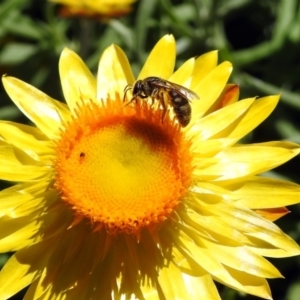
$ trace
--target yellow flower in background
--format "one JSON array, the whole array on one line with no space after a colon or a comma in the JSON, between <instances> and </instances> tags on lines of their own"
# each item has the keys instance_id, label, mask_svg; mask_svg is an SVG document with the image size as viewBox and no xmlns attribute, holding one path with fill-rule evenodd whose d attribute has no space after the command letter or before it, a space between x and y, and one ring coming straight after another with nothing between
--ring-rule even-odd
<instances>
[{"instance_id":1,"label":"yellow flower in background","mask_svg":"<svg viewBox=\"0 0 300 300\"><path fill-rule=\"evenodd\" d=\"M217 63L217 55L215 51L190 59L174 72L176 54L174 37L168 35L163 37L153 49L137 79L156 76L188 88L198 95L201 100L191 99L192 117L188 126L181 128L171 106L162 122L162 109L158 100L153 104L143 99L127 104L131 100L129 90L124 104L124 87L135 82L129 63L121 49L114 45L107 48L100 59L96 80L80 58L72 51L65 49L60 58L59 69L63 92L67 104L56 101L33 87L15 78L4 76L3 81L6 91L18 107L37 127L2 121L0 125L0 175L2 179L19 183L1 192L0 213L0 252L16 252L5 265L0 274L0 299L7 299L30 284L25 299L129 299L133 296L138 299L220 299L214 280L242 292L270 299L271 293L266 279L282 277L278 270L263 257L287 257L300 254L299 246L271 222L286 213L284 206L299 203L300 186L286 181L256 176L284 163L300 152L299 145L288 142L269 142L258 144L244 145L236 143L265 119L277 105L280 96L270 96L259 99L251 98L238 101L238 86L226 84L232 69L230 62Z\"/></svg>"},{"instance_id":2,"label":"yellow flower in background","mask_svg":"<svg viewBox=\"0 0 300 300\"><path fill-rule=\"evenodd\" d=\"M98 17L96 16L103 17L118 17L130 13L132 9L131 5L137 0L49 0L52 2L63 5L60 11L61 14L65 16L87 16Z\"/></svg>"}]
</instances>

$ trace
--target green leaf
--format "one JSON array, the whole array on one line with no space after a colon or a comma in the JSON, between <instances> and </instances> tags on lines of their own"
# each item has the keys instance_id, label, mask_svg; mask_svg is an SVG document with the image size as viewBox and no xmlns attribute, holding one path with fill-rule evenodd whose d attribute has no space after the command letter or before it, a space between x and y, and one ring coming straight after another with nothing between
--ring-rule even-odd
<instances>
[{"instance_id":1,"label":"green leaf","mask_svg":"<svg viewBox=\"0 0 300 300\"><path fill-rule=\"evenodd\" d=\"M18 43L11 43L6 45L5 45L0 53L0 64L7 65L15 65L23 62L28 59L38 51L38 50L37 46L32 44Z\"/></svg>"}]
</instances>

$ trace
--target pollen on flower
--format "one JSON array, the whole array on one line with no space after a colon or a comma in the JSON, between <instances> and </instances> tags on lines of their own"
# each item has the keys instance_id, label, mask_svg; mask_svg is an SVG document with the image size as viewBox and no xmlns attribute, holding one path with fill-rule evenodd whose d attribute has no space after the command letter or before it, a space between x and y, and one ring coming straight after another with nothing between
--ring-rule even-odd
<instances>
[{"instance_id":1,"label":"pollen on flower","mask_svg":"<svg viewBox=\"0 0 300 300\"><path fill-rule=\"evenodd\" d=\"M139 102L125 106L117 95L115 100L96 103L92 102L78 107L74 117L63 129L56 148L57 153L55 186L61 194L63 200L72 207L79 218L86 217L94 224L96 229L105 228L111 233L121 232L138 233L142 228L155 226L170 217L175 207L179 204L189 185L192 169L191 157L189 153L189 142L183 138L179 125L167 115L162 124L161 119L162 111L157 107L150 106L145 102Z\"/></svg>"}]
</instances>

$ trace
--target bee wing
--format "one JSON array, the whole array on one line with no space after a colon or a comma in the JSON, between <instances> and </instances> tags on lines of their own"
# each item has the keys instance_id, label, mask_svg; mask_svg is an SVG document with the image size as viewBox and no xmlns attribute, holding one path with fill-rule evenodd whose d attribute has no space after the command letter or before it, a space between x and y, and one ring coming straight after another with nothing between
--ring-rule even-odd
<instances>
[{"instance_id":1,"label":"bee wing","mask_svg":"<svg viewBox=\"0 0 300 300\"><path fill-rule=\"evenodd\" d=\"M194 92L189 89L185 88L186 87L182 87L180 89L179 88L180 94L184 95L186 98L195 100L196 99L200 99L200 97Z\"/></svg>"},{"instance_id":2,"label":"bee wing","mask_svg":"<svg viewBox=\"0 0 300 300\"><path fill-rule=\"evenodd\" d=\"M196 93L185 87L181 85L165 80L161 81L163 82L158 82L157 81L156 86L161 86L159 87L166 88L172 90L176 90L183 98L190 99L200 99L200 98Z\"/></svg>"}]
</instances>

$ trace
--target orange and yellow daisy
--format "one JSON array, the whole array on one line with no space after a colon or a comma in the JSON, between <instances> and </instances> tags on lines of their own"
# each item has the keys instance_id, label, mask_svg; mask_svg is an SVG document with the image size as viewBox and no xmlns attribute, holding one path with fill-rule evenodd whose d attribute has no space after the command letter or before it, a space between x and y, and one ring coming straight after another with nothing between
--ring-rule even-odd
<instances>
[{"instance_id":1,"label":"orange and yellow daisy","mask_svg":"<svg viewBox=\"0 0 300 300\"><path fill-rule=\"evenodd\" d=\"M238 86L227 83L232 67L228 61L217 65L217 52L213 51L196 58L191 58L174 72L176 54L174 36L166 35L155 45L137 79L155 76L186 87L198 95L201 100L191 99L192 114L190 123L183 129L170 105L165 118L159 101L139 99L130 103L130 90L123 103L124 87L136 83L128 61L120 48L114 45L107 48L100 59L96 80L81 59L71 50L65 49L60 57L59 68L63 92L67 104L56 101L30 85L12 77L4 76L3 81L7 93L24 114L34 123L36 127L1 120L0 131L0 177L4 180L20 182L1 192L0 213L0 252L15 252L0 272L0 299L7 299L28 285L26 299L220 299L214 280L239 291L271 300L271 293L266 279L282 277L280 273L265 257L288 257L300 254L300 247L272 222L287 212L284 206L299 203L300 187L290 182L257 175L280 165L300 153L299 145L288 142L270 142L246 145L238 144L239 140L251 131L269 115L278 103L279 95L238 100Z\"/></svg>"},{"instance_id":2,"label":"orange and yellow daisy","mask_svg":"<svg viewBox=\"0 0 300 300\"><path fill-rule=\"evenodd\" d=\"M132 9L132 4L137 0L79 0L81 1L75 0L48 0L59 4L63 5L60 11L61 15L66 16L75 16L98 17L107 18L112 17L119 17L130 13Z\"/></svg>"}]
</instances>

